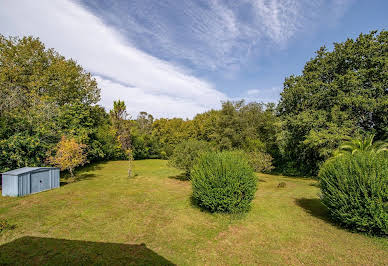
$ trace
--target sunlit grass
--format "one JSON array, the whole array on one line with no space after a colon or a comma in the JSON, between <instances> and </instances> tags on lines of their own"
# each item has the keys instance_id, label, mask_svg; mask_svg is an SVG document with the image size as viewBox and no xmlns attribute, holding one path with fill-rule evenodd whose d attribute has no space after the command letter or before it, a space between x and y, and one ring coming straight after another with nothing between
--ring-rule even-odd
<instances>
[{"instance_id":1,"label":"sunlit grass","mask_svg":"<svg viewBox=\"0 0 388 266\"><path fill-rule=\"evenodd\" d=\"M122 263L131 256L138 258L150 257L154 263L164 263L208 265L217 264L331 264L388 265L388 240L349 232L332 224L318 198L318 189L314 180L267 175L259 175L259 187L250 212L244 215L211 214L193 206L191 200L191 185L189 181L181 181L175 178L182 172L166 166L166 161L158 160L134 161L136 177L127 178L128 161L120 161L98 164L78 174L80 180L63 186L61 188L20 198L0 197L0 218L6 218L17 228L0 233L0 263L30 261L37 264L58 262L58 259L70 258L79 252L80 259L74 261L79 263L94 261L110 264ZM278 182L286 182L286 188L277 188ZM138 259L133 262L148 264L150 261ZM57 247L63 242L66 249ZM119 243L128 245L117 245L108 243ZM95 252L102 254L96 257Z\"/></svg>"}]
</instances>

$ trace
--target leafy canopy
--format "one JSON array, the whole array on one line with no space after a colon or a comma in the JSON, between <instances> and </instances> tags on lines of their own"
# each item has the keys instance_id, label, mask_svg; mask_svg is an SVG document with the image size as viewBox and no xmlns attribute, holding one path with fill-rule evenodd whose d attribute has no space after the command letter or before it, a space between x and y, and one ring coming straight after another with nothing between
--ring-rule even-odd
<instances>
[{"instance_id":1,"label":"leafy canopy","mask_svg":"<svg viewBox=\"0 0 388 266\"><path fill-rule=\"evenodd\" d=\"M317 51L316 56L305 64L302 75L298 76L293 75L285 79L284 87L278 107L278 113L282 121L282 130L278 136L284 164L297 169L299 173L307 175L315 175L323 161L330 157L335 150L346 136L356 136L365 132L376 133L376 140L384 140L388 135L388 62L387 58L388 42L388 31L374 32L367 34L360 34L356 40L349 39L341 43L335 43L333 51L329 51L324 47Z\"/></svg>"}]
</instances>

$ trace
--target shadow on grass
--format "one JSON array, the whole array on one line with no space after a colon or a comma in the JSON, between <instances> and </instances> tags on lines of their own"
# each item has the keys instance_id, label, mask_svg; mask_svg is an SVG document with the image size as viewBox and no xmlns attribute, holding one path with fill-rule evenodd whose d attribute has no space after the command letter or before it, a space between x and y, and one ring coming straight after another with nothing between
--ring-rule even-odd
<instances>
[{"instance_id":1,"label":"shadow on grass","mask_svg":"<svg viewBox=\"0 0 388 266\"><path fill-rule=\"evenodd\" d=\"M84 241L46 238L26 236L0 246L0 265L15 265L40 265L44 264L53 265L126 265L130 264L137 265L174 265L174 264L151 250L147 248L145 244L135 245Z\"/></svg>"},{"instance_id":2,"label":"shadow on grass","mask_svg":"<svg viewBox=\"0 0 388 266\"><path fill-rule=\"evenodd\" d=\"M325 206L321 203L320 199L312 199L302 198L300 199L296 199L296 204L304 209L310 214L315 217L321 219L326 222L339 229L349 231L347 232L362 234L368 237L373 238L378 238L381 236L366 233L355 230L341 226L341 224L330 218L329 212L326 206ZM382 239L386 237L381 235Z\"/></svg>"},{"instance_id":3,"label":"shadow on grass","mask_svg":"<svg viewBox=\"0 0 388 266\"><path fill-rule=\"evenodd\" d=\"M61 178L60 185L61 187L72 183L78 182L84 180L88 180L93 178L96 177L96 174L92 173L84 172L86 173L79 173L74 176L76 177L67 177Z\"/></svg>"},{"instance_id":4,"label":"shadow on grass","mask_svg":"<svg viewBox=\"0 0 388 266\"><path fill-rule=\"evenodd\" d=\"M315 198L311 199L305 198L299 198L301 199L296 199L296 204L307 212L313 216L321 219L327 222L332 223L330 219L329 213L327 207L322 204L320 199Z\"/></svg>"},{"instance_id":5,"label":"shadow on grass","mask_svg":"<svg viewBox=\"0 0 388 266\"><path fill-rule=\"evenodd\" d=\"M60 181L60 187L64 186L70 183L72 182L70 182L66 180L67 181Z\"/></svg>"},{"instance_id":6,"label":"shadow on grass","mask_svg":"<svg viewBox=\"0 0 388 266\"><path fill-rule=\"evenodd\" d=\"M92 173L89 172L91 172L102 169L102 165L106 164L108 162L96 162L89 164L81 168L76 170L75 175L75 177L71 177L69 172L61 172L61 177L60 186L64 186L68 184L77 182L83 180L87 180L96 177L96 174Z\"/></svg>"},{"instance_id":7,"label":"shadow on grass","mask_svg":"<svg viewBox=\"0 0 388 266\"><path fill-rule=\"evenodd\" d=\"M74 175L77 177L84 174L85 173L94 171L103 169L102 168L102 165L109 163L107 162L95 162L88 164L85 166L78 168L76 168ZM65 178L63 179L67 179L71 178L70 173L66 171L62 172L61 173L61 177Z\"/></svg>"},{"instance_id":8,"label":"shadow on grass","mask_svg":"<svg viewBox=\"0 0 388 266\"><path fill-rule=\"evenodd\" d=\"M181 173L181 174L173 176L170 176L167 178L174 179L182 181L190 181L190 180L185 173Z\"/></svg>"},{"instance_id":9,"label":"shadow on grass","mask_svg":"<svg viewBox=\"0 0 388 266\"><path fill-rule=\"evenodd\" d=\"M314 186L315 187L320 188L320 186L318 182L314 183L311 183L310 186Z\"/></svg>"}]
</instances>

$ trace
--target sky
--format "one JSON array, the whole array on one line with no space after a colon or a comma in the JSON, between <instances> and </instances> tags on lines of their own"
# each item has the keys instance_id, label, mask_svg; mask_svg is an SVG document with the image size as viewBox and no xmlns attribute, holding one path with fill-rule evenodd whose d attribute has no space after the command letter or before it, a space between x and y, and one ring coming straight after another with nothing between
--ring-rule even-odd
<instances>
[{"instance_id":1,"label":"sky","mask_svg":"<svg viewBox=\"0 0 388 266\"><path fill-rule=\"evenodd\" d=\"M31 35L39 38L49 48L53 48L66 57L74 59L95 77L101 90L101 104L108 110L112 108L114 100L124 100L129 114L135 118L140 111L145 111L157 117L170 117L192 118L195 114L219 108L222 101L244 99L248 102L275 102L279 100L285 78L291 75L300 75L304 65L322 45L331 50L334 42L341 42L372 30L387 30L388 18L386 14L388 1L383 0L209 0L20 0L0 0L0 34L7 36L22 36Z\"/></svg>"}]
</instances>

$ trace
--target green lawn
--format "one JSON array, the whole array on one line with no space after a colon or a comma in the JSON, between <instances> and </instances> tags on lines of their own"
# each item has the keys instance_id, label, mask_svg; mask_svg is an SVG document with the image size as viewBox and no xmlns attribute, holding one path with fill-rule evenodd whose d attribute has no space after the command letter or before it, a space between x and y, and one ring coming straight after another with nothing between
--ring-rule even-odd
<instances>
[{"instance_id":1,"label":"green lawn","mask_svg":"<svg viewBox=\"0 0 388 266\"><path fill-rule=\"evenodd\" d=\"M0 263L65 264L89 263L108 264L176 264L181 265L248 264L331 264L388 265L388 240L349 232L334 225L328 220L326 211L318 199L318 189L314 180L265 175L259 174L259 187L250 212L244 215L211 214L193 206L190 199L191 193L191 183L174 178L181 172L166 166L166 161L158 160L135 161L135 170L138 175L130 180L127 176L127 162L119 161L104 163L90 167L80 174L80 181L65 185L58 189L19 198L0 197L0 218L6 218L17 227L13 230L7 230L0 234ZM285 188L277 188L278 183L283 181L287 183Z\"/></svg>"}]
</instances>

